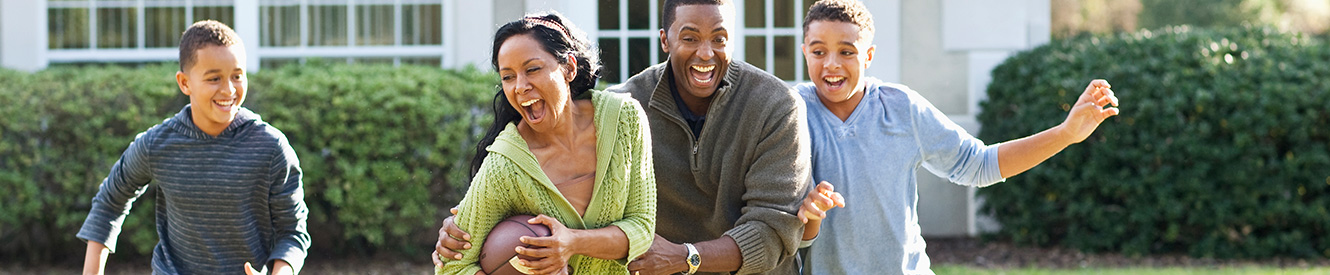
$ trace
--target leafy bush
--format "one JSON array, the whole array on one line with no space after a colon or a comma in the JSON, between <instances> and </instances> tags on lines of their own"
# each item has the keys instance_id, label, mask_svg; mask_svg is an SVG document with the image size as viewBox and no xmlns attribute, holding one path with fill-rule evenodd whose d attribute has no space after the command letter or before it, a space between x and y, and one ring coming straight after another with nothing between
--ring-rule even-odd
<instances>
[{"instance_id":1,"label":"leafy bush","mask_svg":"<svg viewBox=\"0 0 1330 275\"><path fill-rule=\"evenodd\" d=\"M1254 27L1198 31L1179 26L1160 31L1062 40L1016 55L994 69L980 121L984 126L979 137L987 141L1002 141L1028 135L1061 122L1067 109L1092 78L1107 78L1122 103L1122 115L1109 119L1085 142L1071 146L1039 166L996 187L979 190L986 199L984 210L994 215L1003 226L996 236L1031 245L1065 245L1088 251L1112 251L1134 254L1181 252L1200 257L1330 257L1330 126L1330 51L1322 41L1301 35Z\"/></svg>"},{"instance_id":2,"label":"leafy bush","mask_svg":"<svg viewBox=\"0 0 1330 275\"><path fill-rule=\"evenodd\" d=\"M438 222L465 190L468 162L481 127L490 120L488 106L497 77L473 68L454 71L414 66L399 67L334 64L315 61L305 65L270 69L251 75L246 105L285 133L299 156L304 174L306 202L312 210L308 227L315 242L310 254L372 254L380 251L420 254L431 250ZM0 107L0 193L7 194L0 206L0 259L48 262L84 251L82 242L74 236L87 214L98 185L135 135L179 111L189 101L174 84L174 63L133 68L115 67L55 67L33 74L0 69L0 93L8 102ZM126 222L116 258L148 255L156 241L151 193L147 194L135 204Z\"/></svg>"}]
</instances>

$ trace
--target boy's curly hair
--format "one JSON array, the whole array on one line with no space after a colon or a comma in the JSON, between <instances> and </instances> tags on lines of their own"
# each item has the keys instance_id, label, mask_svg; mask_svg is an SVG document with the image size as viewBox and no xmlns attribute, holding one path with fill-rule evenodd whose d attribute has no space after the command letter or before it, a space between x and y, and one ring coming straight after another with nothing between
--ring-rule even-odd
<instances>
[{"instance_id":1,"label":"boy's curly hair","mask_svg":"<svg viewBox=\"0 0 1330 275\"><path fill-rule=\"evenodd\" d=\"M871 14L861 1L853 0L819 0L811 6L803 22L803 30L806 36L810 24L815 21L843 22L852 24L858 27L860 31L860 39L871 41L874 33L874 25Z\"/></svg>"},{"instance_id":2,"label":"boy's curly hair","mask_svg":"<svg viewBox=\"0 0 1330 275\"><path fill-rule=\"evenodd\" d=\"M242 41L232 28L220 22L213 20L205 20L194 23L183 33L179 46L179 54L180 68L182 72L187 72L195 62L197 50L209 46L220 46L229 47L235 45L243 45Z\"/></svg>"}]
</instances>

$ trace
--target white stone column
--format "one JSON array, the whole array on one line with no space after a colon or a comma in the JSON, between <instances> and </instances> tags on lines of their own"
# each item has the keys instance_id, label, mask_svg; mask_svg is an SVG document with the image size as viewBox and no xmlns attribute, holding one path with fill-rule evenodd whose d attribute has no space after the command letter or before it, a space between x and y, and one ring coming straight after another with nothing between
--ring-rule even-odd
<instances>
[{"instance_id":1,"label":"white stone column","mask_svg":"<svg viewBox=\"0 0 1330 275\"><path fill-rule=\"evenodd\" d=\"M261 69L259 49L261 43L259 32L260 13L258 0L235 0L234 5L234 18L235 22L233 27L244 43L246 55L247 71L252 72L256 72ZM348 23L353 24L354 22Z\"/></svg>"},{"instance_id":2,"label":"white stone column","mask_svg":"<svg viewBox=\"0 0 1330 275\"><path fill-rule=\"evenodd\" d=\"M443 30L447 32L454 32L453 41L447 41L453 52L448 58L453 68L460 68L473 63L479 70L490 70L490 48L494 32L498 27L495 23L495 9L500 8L496 2L490 1L476 1L456 0L450 14L444 15L444 20L451 20L456 28Z\"/></svg>"},{"instance_id":3,"label":"white stone column","mask_svg":"<svg viewBox=\"0 0 1330 275\"><path fill-rule=\"evenodd\" d=\"M7 68L28 71L36 71L44 68L49 64L46 57L48 42L47 1L6 1L0 1L0 66Z\"/></svg>"},{"instance_id":4,"label":"white stone column","mask_svg":"<svg viewBox=\"0 0 1330 275\"><path fill-rule=\"evenodd\" d=\"M874 17L874 42L876 46L873 63L866 71L865 75L872 76L888 82L901 82L901 74L902 30L903 24L902 19L902 0L884 0L882 1L864 1L864 5ZM806 74L806 72L796 72L800 74Z\"/></svg>"}]
</instances>

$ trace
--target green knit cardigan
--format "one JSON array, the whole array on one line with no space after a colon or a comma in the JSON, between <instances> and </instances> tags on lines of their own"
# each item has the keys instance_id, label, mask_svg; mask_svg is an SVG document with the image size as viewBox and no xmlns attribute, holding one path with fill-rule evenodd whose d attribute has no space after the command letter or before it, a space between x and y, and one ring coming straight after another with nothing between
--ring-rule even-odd
<instances>
[{"instance_id":1,"label":"green knit cardigan","mask_svg":"<svg viewBox=\"0 0 1330 275\"><path fill-rule=\"evenodd\" d=\"M521 214L544 214L558 220L570 229L594 229L615 225L622 229L629 239L628 255L627 259L607 260L578 255L573 256L568 263L575 274L627 274L627 263L646 252L654 238L656 214L656 187L651 155L649 129L645 115L637 102L626 95L590 90L597 133L597 160L593 197L583 216L579 215L543 172L514 125L509 123L488 148L489 152L460 204L460 210L455 221L460 228L471 234L472 249L462 250L462 260L450 261L436 271L437 274L451 274L474 275L479 269L478 256L491 227L506 217Z\"/></svg>"}]
</instances>

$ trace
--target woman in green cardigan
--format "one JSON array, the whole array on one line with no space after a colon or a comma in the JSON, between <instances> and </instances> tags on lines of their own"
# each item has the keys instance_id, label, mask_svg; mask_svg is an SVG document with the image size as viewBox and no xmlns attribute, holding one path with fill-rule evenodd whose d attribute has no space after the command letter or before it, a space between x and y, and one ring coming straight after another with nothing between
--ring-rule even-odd
<instances>
[{"instance_id":1,"label":"woman in green cardigan","mask_svg":"<svg viewBox=\"0 0 1330 275\"><path fill-rule=\"evenodd\" d=\"M503 218L520 214L539 215L529 222L550 226L553 236L538 238L524 237L522 242L542 248L517 248L517 253L543 259L518 263L540 274L627 274L626 263L647 251L653 241L656 212L656 194L647 121L639 104L629 97L593 90L600 68L596 51L589 46L584 35L558 13L550 12L507 23L497 31L493 46L493 64L501 79L501 90L494 96L495 121L479 145L472 163L472 182L460 205L454 222L472 235L470 241L477 246L462 251L462 258L448 261L437 269L438 274L483 274L477 263L479 252L490 229Z\"/></svg>"}]
</instances>

